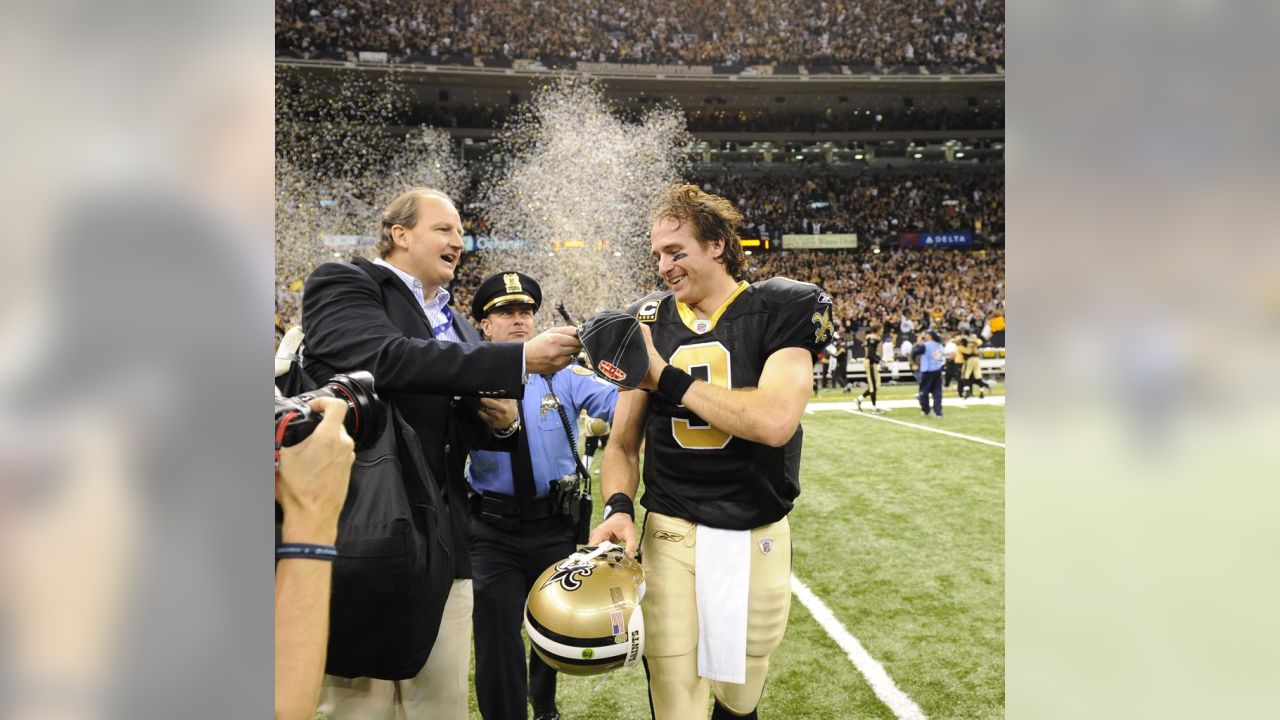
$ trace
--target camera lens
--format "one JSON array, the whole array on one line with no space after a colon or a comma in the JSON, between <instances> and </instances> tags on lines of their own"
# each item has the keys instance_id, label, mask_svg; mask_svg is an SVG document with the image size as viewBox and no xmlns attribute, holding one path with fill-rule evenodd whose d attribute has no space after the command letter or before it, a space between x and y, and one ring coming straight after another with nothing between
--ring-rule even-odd
<instances>
[{"instance_id":1,"label":"camera lens","mask_svg":"<svg viewBox=\"0 0 1280 720\"><path fill-rule=\"evenodd\" d=\"M385 411L375 391L373 375L366 371L359 371L348 374L335 375L323 390L329 390L329 395L346 401L349 409L343 421L346 429L355 442L357 449L365 449L375 443L385 427Z\"/></svg>"},{"instance_id":2,"label":"camera lens","mask_svg":"<svg viewBox=\"0 0 1280 720\"><path fill-rule=\"evenodd\" d=\"M356 451L367 449L375 444L386 426L386 411L375 392L373 375L366 371L358 371L353 373L336 375L322 388L287 399L276 401L276 419L278 424L287 413L293 413L285 428L281 442L281 446L290 446L302 441L312 433L322 419L322 415L311 410L308 405L309 401L318 397L333 397L344 401L348 408L344 421L344 426L354 442Z\"/></svg>"}]
</instances>

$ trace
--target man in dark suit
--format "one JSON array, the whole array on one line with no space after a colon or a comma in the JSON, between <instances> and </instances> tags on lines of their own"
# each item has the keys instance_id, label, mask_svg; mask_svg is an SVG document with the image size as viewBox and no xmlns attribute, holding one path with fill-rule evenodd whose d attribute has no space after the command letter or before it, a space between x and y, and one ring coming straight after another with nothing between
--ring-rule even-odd
<instances>
[{"instance_id":1,"label":"man in dark suit","mask_svg":"<svg viewBox=\"0 0 1280 720\"><path fill-rule=\"evenodd\" d=\"M466 718L472 601L467 532L468 487L463 471L468 452L475 446L500 445L520 431L516 402L524 393L524 381L530 374L553 373L567 366L581 348L572 328L553 328L524 343L485 343L471 324L449 308L450 295L443 287L451 281L462 251L460 216L450 198L436 190L413 188L392 201L382 215L377 260L323 264L308 277L303 298L303 327L306 334L305 370L319 382L338 372L370 370L380 396L394 402L420 439L423 455L448 505L454 534L455 579L431 656L415 679L394 681L326 676L319 712L335 718Z\"/></svg>"}]
</instances>

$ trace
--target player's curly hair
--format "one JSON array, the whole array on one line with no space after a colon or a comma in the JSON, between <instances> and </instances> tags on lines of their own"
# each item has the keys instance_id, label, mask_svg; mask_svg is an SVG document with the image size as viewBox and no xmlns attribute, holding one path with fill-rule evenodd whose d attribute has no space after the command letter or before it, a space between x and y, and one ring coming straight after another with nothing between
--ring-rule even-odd
<instances>
[{"instance_id":1,"label":"player's curly hair","mask_svg":"<svg viewBox=\"0 0 1280 720\"><path fill-rule=\"evenodd\" d=\"M706 193L694 184L684 184L671 186L661 197L651 215L651 222L656 223L664 219L673 219L680 225L691 223L693 230L693 235L704 248L713 241L724 240L724 251L718 259L735 280L746 280L747 261L737 229L743 217L726 198Z\"/></svg>"}]
</instances>

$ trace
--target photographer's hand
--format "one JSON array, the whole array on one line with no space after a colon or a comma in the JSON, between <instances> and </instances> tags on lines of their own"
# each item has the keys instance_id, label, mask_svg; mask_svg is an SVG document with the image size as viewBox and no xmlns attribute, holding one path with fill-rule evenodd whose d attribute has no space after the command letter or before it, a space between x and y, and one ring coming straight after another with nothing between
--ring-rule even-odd
<instances>
[{"instance_id":1,"label":"photographer's hand","mask_svg":"<svg viewBox=\"0 0 1280 720\"><path fill-rule=\"evenodd\" d=\"M276 569L275 612L275 717L279 720L307 720L314 715L322 681L326 654L332 562L313 558L286 558L279 561ZM334 398L316 398L308 406L325 417L307 440L281 451L276 483L276 496L284 511L283 543L334 545L339 517L346 495L355 446L342 424L348 405Z\"/></svg>"},{"instance_id":2,"label":"photographer's hand","mask_svg":"<svg viewBox=\"0 0 1280 720\"><path fill-rule=\"evenodd\" d=\"M346 403L335 398L315 398L308 403L312 410L323 414L323 420L308 439L294 446L281 449L279 468L276 479L276 497L284 512L283 542L332 545L336 539L338 518L346 497L351 466L354 460L354 443L346 431L343 422L347 409Z\"/></svg>"}]
</instances>

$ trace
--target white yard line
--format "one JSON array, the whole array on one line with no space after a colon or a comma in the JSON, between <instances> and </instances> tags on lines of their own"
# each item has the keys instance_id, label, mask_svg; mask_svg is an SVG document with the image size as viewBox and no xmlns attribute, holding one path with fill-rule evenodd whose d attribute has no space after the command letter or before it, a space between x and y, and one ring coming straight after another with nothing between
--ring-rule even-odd
<instances>
[{"instance_id":1,"label":"white yard line","mask_svg":"<svg viewBox=\"0 0 1280 720\"><path fill-rule=\"evenodd\" d=\"M849 414L887 422L921 430L940 434L1001 448L1006 448L1005 443L969 435L954 432L915 423L911 423L885 417L880 415L852 410L846 410Z\"/></svg>"},{"instance_id":2,"label":"white yard line","mask_svg":"<svg viewBox=\"0 0 1280 720\"><path fill-rule=\"evenodd\" d=\"M957 409L964 409L977 406L1005 406L1005 396L989 396L985 398L972 398L964 401L953 397L944 397L943 404L946 411ZM837 411L856 409L856 403L852 400L845 401L812 401L807 405L806 412ZM913 397L911 398L879 399L878 406L883 409L919 408L919 400ZM864 409L869 410L871 405L869 400L863 400Z\"/></svg>"},{"instance_id":3,"label":"white yard line","mask_svg":"<svg viewBox=\"0 0 1280 720\"><path fill-rule=\"evenodd\" d=\"M861 644L835 617L831 610L798 578L793 573L791 579L793 592L814 618L845 653L858 671L865 677L876 696L901 720L928 720L919 706L897 687L882 665L869 654Z\"/></svg>"}]
</instances>

